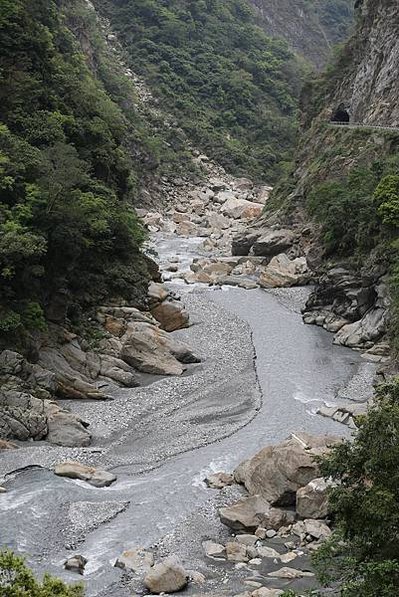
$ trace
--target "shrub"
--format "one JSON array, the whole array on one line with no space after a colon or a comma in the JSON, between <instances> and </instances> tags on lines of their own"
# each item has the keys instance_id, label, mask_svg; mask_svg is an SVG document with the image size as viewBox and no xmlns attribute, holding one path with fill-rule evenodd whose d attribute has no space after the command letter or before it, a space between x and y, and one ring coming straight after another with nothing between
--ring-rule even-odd
<instances>
[{"instance_id":1,"label":"shrub","mask_svg":"<svg viewBox=\"0 0 399 597\"><path fill-rule=\"evenodd\" d=\"M30 570L26 565L23 558L16 556L10 551L2 551L0 554L0 597L83 597L84 593L82 585L67 585L60 580L46 574L42 581L38 581Z\"/></svg>"}]
</instances>

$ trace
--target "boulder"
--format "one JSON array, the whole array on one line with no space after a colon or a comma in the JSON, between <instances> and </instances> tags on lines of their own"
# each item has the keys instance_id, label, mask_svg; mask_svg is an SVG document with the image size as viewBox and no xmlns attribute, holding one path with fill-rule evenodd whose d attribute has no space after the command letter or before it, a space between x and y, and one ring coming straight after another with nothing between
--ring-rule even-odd
<instances>
[{"instance_id":1,"label":"boulder","mask_svg":"<svg viewBox=\"0 0 399 597\"><path fill-rule=\"evenodd\" d=\"M67 461L56 465L54 471L57 476L66 477L66 478L83 480L96 487L100 488L109 486L118 479L113 473L85 465L78 462Z\"/></svg>"},{"instance_id":2,"label":"boulder","mask_svg":"<svg viewBox=\"0 0 399 597\"><path fill-rule=\"evenodd\" d=\"M219 515L222 522L227 526L235 530L255 532L259 526L263 526L276 529L291 523L295 520L295 512L288 510L273 508L261 495L256 495L240 500L231 506L219 509Z\"/></svg>"},{"instance_id":3,"label":"boulder","mask_svg":"<svg viewBox=\"0 0 399 597\"><path fill-rule=\"evenodd\" d=\"M115 567L118 567L122 569L126 569L139 574L146 572L154 565L154 557L152 553L147 551L142 548L135 548L130 550L124 551L119 558L115 561Z\"/></svg>"},{"instance_id":4,"label":"boulder","mask_svg":"<svg viewBox=\"0 0 399 597\"><path fill-rule=\"evenodd\" d=\"M151 374L160 375L182 375L184 368L177 358L172 354L169 348L169 342L166 336L166 332L146 323L138 322L128 324L127 332L122 338L123 343L121 351L121 358L127 363L140 371Z\"/></svg>"},{"instance_id":5,"label":"boulder","mask_svg":"<svg viewBox=\"0 0 399 597\"><path fill-rule=\"evenodd\" d=\"M234 189L243 192L252 190L254 186L254 182L247 178L242 177L244 178L239 178L234 180L233 185Z\"/></svg>"},{"instance_id":6,"label":"boulder","mask_svg":"<svg viewBox=\"0 0 399 597\"><path fill-rule=\"evenodd\" d=\"M255 591L251 593L251 597L278 597L282 595L283 595L284 591L279 589L269 589L265 587L261 587L261 588L255 590Z\"/></svg>"},{"instance_id":7,"label":"boulder","mask_svg":"<svg viewBox=\"0 0 399 597\"><path fill-rule=\"evenodd\" d=\"M60 409L56 403L49 403L47 406L47 419L48 433L46 439L51 443L62 446L69 447L85 447L91 444L91 434L86 428L88 424L75 415L67 411Z\"/></svg>"},{"instance_id":8,"label":"boulder","mask_svg":"<svg viewBox=\"0 0 399 597\"><path fill-rule=\"evenodd\" d=\"M259 237L259 232L245 231L234 236L232 243L232 256L248 256L254 244Z\"/></svg>"},{"instance_id":9,"label":"boulder","mask_svg":"<svg viewBox=\"0 0 399 597\"><path fill-rule=\"evenodd\" d=\"M88 560L84 557L81 555L75 555L65 561L64 566L67 570L75 572L82 575L84 574L84 570Z\"/></svg>"},{"instance_id":10,"label":"boulder","mask_svg":"<svg viewBox=\"0 0 399 597\"><path fill-rule=\"evenodd\" d=\"M151 305L154 305L162 302L168 298L169 292L164 285L159 283L151 282L148 289L148 298Z\"/></svg>"},{"instance_id":11,"label":"boulder","mask_svg":"<svg viewBox=\"0 0 399 597\"><path fill-rule=\"evenodd\" d=\"M281 569L268 573L269 578L270 577L284 579L298 579L306 577L315 577L314 573L302 570L297 570L292 568L286 567L281 568Z\"/></svg>"},{"instance_id":12,"label":"boulder","mask_svg":"<svg viewBox=\"0 0 399 597\"><path fill-rule=\"evenodd\" d=\"M261 270L262 272L259 278L259 284L263 287L268 288L289 287L306 283L310 279L310 274L305 257L299 257L291 261L286 254L282 253L272 258L269 264Z\"/></svg>"},{"instance_id":13,"label":"boulder","mask_svg":"<svg viewBox=\"0 0 399 597\"><path fill-rule=\"evenodd\" d=\"M0 494L6 493L7 492L6 488L5 488L2 486L0 486Z\"/></svg>"},{"instance_id":14,"label":"boulder","mask_svg":"<svg viewBox=\"0 0 399 597\"><path fill-rule=\"evenodd\" d=\"M279 229L277 230L270 230L258 238L253 245L253 251L254 255L272 257L283 253L292 246L296 239L296 235L291 230L285 229Z\"/></svg>"},{"instance_id":15,"label":"boulder","mask_svg":"<svg viewBox=\"0 0 399 597\"><path fill-rule=\"evenodd\" d=\"M239 199L234 197L230 197L221 207L221 211L224 215L234 219L253 219L260 216L263 210L263 206L257 203L252 202L244 199Z\"/></svg>"},{"instance_id":16,"label":"boulder","mask_svg":"<svg viewBox=\"0 0 399 597\"><path fill-rule=\"evenodd\" d=\"M226 554L226 550L224 546L220 544L210 541L205 541L201 544L204 550L206 556L215 559L223 559Z\"/></svg>"},{"instance_id":17,"label":"boulder","mask_svg":"<svg viewBox=\"0 0 399 597\"><path fill-rule=\"evenodd\" d=\"M165 300L160 304L153 308L151 312L155 319L160 323L163 330L170 332L188 327L189 325L189 315L182 305L176 301Z\"/></svg>"},{"instance_id":18,"label":"boulder","mask_svg":"<svg viewBox=\"0 0 399 597\"><path fill-rule=\"evenodd\" d=\"M206 485L212 489L222 489L227 486L234 484L234 477L230 474L223 472L218 472L220 473L215 473L208 476L205 480Z\"/></svg>"},{"instance_id":19,"label":"boulder","mask_svg":"<svg viewBox=\"0 0 399 597\"><path fill-rule=\"evenodd\" d=\"M250 494L260 496L274 506L295 506L297 490L319 476L319 470L314 458L327 452L329 446L337 443L339 439L333 436L324 436L318 437L303 433L291 435L289 439L278 445L266 447L249 460L241 463L234 473L236 481L245 485Z\"/></svg>"},{"instance_id":20,"label":"boulder","mask_svg":"<svg viewBox=\"0 0 399 597\"><path fill-rule=\"evenodd\" d=\"M248 562L249 559L247 555L247 550L246 546L240 543L236 542L226 542L226 548L227 560L237 562Z\"/></svg>"},{"instance_id":21,"label":"boulder","mask_svg":"<svg viewBox=\"0 0 399 597\"><path fill-rule=\"evenodd\" d=\"M296 510L298 515L303 518L308 519L312 518L319 519L325 518L328 514L328 491L331 486L332 485L322 478L317 478L298 490L296 496Z\"/></svg>"},{"instance_id":22,"label":"boulder","mask_svg":"<svg viewBox=\"0 0 399 597\"><path fill-rule=\"evenodd\" d=\"M169 593L173 593L181 590L187 586L188 580L188 575L177 556L170 556L160 563L155 565L144 577L144 584L153 594Z\"/></svg>"},{"instance_id":23,"label":"boulder","mask_svg":"<svg viewBox=\"0 0 399 597\"><path fill-rule=\"evenodd\" d=\"M264 205L266 204L268 200L273 189L273 187L265 185L261 187L260 188L254 200Z\"/></svg>"}]
</instances>

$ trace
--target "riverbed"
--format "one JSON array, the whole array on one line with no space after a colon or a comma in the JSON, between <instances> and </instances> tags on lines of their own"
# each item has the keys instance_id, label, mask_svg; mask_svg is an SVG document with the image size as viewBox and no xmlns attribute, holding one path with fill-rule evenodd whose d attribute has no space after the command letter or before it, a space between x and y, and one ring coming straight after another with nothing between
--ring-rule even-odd
<instances>
[{"instance_id":1,"label":"riverbed","mask_svg":"<svg viewBox=\"0 0 399 597\"><path fill-rule=\"evenodd\" d=\"M210 581L201 591L211 591L220 584L225 571L213 569L202 558L201 541L224 533L215 513L218 502L230 497L207 489L202 480L210 471L229 470L263 446L282 440L294 431L348 435L346 426L315 414L320 404L340 404L338 394L357 375L359 391L370 386L375 367L354 351L333 345L331 335L321 329L303 324L299 309L308 291L302 288L276 291L229 289L214 290L198 287L182 294L191 316L192 327L175 333L191 345L202 358L202 364L191 366L183 377L162 379L144 388L114 391L114 400L109 402L70 402L66 404L90 423L94 439L91 448L67 449L40 443L1 455L0 476L5 475L8 492L0 497L0 542L28 555L29 561L37 571L48 570L71 581L77 577L63 570L62 563L73 553L81 553L89 559L84 579L88 597L127 597L132 591L129 579L113 564L122 551L134 546L157 547L161 556L172 550L184 559L185 567L203 571ZM58 478L50 470L55 463L70 458L109 468L117 473L118 481L108 489L95 489L82 482Z\"/></svg>"}]
</instances>

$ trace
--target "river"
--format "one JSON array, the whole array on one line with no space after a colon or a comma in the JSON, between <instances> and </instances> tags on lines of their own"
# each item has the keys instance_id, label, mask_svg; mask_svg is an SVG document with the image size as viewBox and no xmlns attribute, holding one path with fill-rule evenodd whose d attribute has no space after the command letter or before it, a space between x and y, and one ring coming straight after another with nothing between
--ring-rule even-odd
<instances>
[{"instance_id":1,"label":"river","mask_svg":"<svg viewBox=\"0 0 399 597\"><path fill-rule=\"evenodd\" d=\"M8 492L0 497L0 542L28 555L28 560L38 572L46 569L71 581L76 579L75 575L63 571L62 564L72 553L81 553L89 559L84 579L88 597L127 597L133 591L120 569L112 566L121 551L134 546L157 546L160 554L172 551L183 558L187 567L203 571L216 588L221 581L220 571L210 570L201 555L201 541L225 533L217 519L216 510L221 498L220 493L206 489L202 481L209 471L229 470L264 446L283 439L293 432L348 434L347 427L315 414L318 404L339 403L338 393L357 375L360 387L368 387L374 373L374 366L364 361L358 353L332 344L332 336L320 328L303 325L299 309L308 291L302 288L275 291L228 289L184 288L183 299L191 315L192 327L176 333L202 356L202 365L191 366L184 377L161 379L144 388L115 390L113 402L67 402L68 406L90 422L94 441L89 449L66 449L39 443L3 455L0 462L0 476L5 474ZM82 482L57 478L49 468L66 457L106 466L118 474L118 481L108 489L95 489ZM174 252L175 246L166 245L170 254Z\"/></svg>"}]
</instances>

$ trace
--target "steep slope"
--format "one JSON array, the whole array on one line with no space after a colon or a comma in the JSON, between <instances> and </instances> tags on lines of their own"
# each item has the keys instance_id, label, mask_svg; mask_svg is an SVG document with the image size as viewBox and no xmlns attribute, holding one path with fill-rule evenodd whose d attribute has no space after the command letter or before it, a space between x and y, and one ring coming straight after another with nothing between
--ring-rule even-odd
<instances>
[{"instance_id":1,"label":"steep slope","mask_svg":"<svg viewBox=\"0 0 399 597\"><path fill-rule=\"evenodd\" d=\"M303 129L292 174L280 181L267 208L261 227L235 242L235 252L245 250L270 226L291 226L296 232L296 250L307 256L309 264L321 274L320 287L309 301L305 321L316 323L336 332L336 342L352 346L369 347L384 336L388 327L387 310L389 301L387 287L389 280L393 302L390 321L391 338L396 344L399 335L398 318L398 262L397 244L399 223L399 167L398 156L399 136L398 131L368 128L381 125L398 126L398 80L399 68L398 51L399 18L396 0L365 0L358 4L356 31L341 53L335 64L323 75L306 85L302 97L302 111ZM334 127L329 120L342 103L352 121L364 123L361 127Z\"/></svg>"},{"instance_id":2,"label":"steep slope","mask_svg":"<svg viewBox=\"0 0 399 597\"><path fill-rule=\"evenodd\" d=\"M269 36L284 38L295 53L303 56L319 69L325 65L331 54L332 46L347 39L353 22L353 0L249 0L260 16L260 24Z\"/></svg>"},{"instance_id":3,"label":"steep slope","mask_svg":"<svg viewBox=\"0 0 399 597\"><path fill-rule=\"evenodd\" d=\"M44 329L46 319L62 321L66 315L75 319L81 311L111 297L127 300L132 304L141 304L146 294L149 275L140 247L145 235L136 217L133 206L141 184L172 169L175 174L186 167L192 167L183 139L157 121L155 116L141 113L135 88L104 42L93 11L83 0L0 1L0 191L0 331L6 345L25 332Z\"/></svg>"},{"instance_id":4,"label":"steep slope","mask_svg":"<svg viewBox=\"0 0 399 597\"><path fill-rule=\"evenodd\" d=\"M109 19L127 53L129 66L146 80L161 106L169 110L195 145L235 175L252 175L259 179L274 180L280 171L278 163L288 156L292 146L295 130L294 118L299 90L300 68L285 42L269 38L256 25L254 14L245 0L210 0L198 2L179 0L163 3L147 0L123 2L119 0L95 0L94 5L100 13Z\"/></svg>"}]
</instances>

